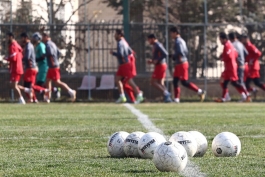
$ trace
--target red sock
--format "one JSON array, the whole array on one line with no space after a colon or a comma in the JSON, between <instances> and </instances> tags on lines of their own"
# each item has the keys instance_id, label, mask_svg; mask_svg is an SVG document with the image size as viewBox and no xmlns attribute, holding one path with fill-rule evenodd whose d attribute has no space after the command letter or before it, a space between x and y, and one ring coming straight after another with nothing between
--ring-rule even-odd
<instances>
[{"instance_id":1,"label":"red sock","mask_svg":"<svg viewBox=\"0 0 265 177\"><path fill-rule=\"evenodd\" d=\"M199 89L198 86L193 83L190 83L189 85L189 89L194 90L192 91L198 92Z\"/></svg>"},{"instance_id":2,"label":"red sock","mask_svg":"<svg viewBox=\"0 0 265 177\"><path fill-rule=\"evenodd\" d=\"M247 89L248 92L252 92L253 90L253 88L251 87Z\"/></svg>"},{"instance_id":3,"label":"red sock","mask_svg":"<svg viewBox=\"0 0 265 177\"><path fill-rule=\"evenodd\" d=\"M124 90L129 97L132 102L135 102L136 100L134 94L134 92L132 88L129 84L125 83L124 86Z\"/></svg>"},{"instance_id":4,"label":"red sock","mask_svg":"<svg viewBox=\"0 0 265 177\"><path fill-rule=\"evenodd\" d=\"M240 94L245 93L244 89L240 87L236 87L236 89Z\"/></svg>"},{"instance_id":5,"label":"red sock","mask_svg":"<svg viewBox=\"0 0 265 177\"><path fill-rule=\"evenodd\" d=\"M175 94L175 98L178 98L179 100L180 96L180 90L181 92L180 87L176 87L174 88Z\"/></svg>"},{"instance_id":6,"label":"red sock","mask_svg":"<svg viewBox=\"0 0 265 177\"><path fill-rule=\"evenodd\" d=\"M45 91L45 88L42 87L37 85L33 85L32 87L35 91L40 92Z\"/></svg>"}]
</instances>

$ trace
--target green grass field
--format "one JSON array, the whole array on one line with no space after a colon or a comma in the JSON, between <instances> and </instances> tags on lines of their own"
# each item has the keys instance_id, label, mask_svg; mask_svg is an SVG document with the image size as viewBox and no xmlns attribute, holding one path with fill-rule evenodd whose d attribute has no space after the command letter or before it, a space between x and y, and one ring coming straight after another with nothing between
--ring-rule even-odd
<instances>
[{"instance_id":1,"label":"green grass field","mask_svg":"<svg viewBox=\"0 0 265 177\"><path fill-rule=\"evenodd\" d=\"M121 159L110 158L106 149L106 144L109 136L113 133L121 130L129 132L138 131L147 131L130 111L122 105L110 104L49 104L27 105L0 104L0 176L89 176L93 177L100 176L112 177L127 176L178 176L178 174L172 173L162 173L158 171L150 160L136 159L129 158ZM265 176L265 118L264 114L265 110L265 105L261 103L244 104L236 103L221 104L209 103L184 103L180 104L145 104L134 106L139 110L148 115L155 125L162 130L166 135L170 135L178 131L198 130L208 137L209 148L206 154L203 158L189 158L199 166L200 170L208 176L241 177L254 177ZM211 152L211 142L215 135L223 131L231 131L238 135L242 144L242 150L240 155L235 158L215 158Z\"/></svg>"}]
</instances>

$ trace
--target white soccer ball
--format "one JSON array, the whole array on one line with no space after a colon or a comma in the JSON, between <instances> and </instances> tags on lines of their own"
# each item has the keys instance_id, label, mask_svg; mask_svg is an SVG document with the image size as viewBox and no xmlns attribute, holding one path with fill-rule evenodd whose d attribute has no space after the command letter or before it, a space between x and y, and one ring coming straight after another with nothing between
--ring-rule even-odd
<instances>
[{"instance_id":1,"label":"white soccer ball","mask_svg":"<svg viewBox=\"0 0 265 177\"><path fill-rule=\"evenodd\" d=\"M206 137L201 133L197 131L189 131L189 132L195 139L197 143L197 150L194 156L195 157L200 157L204 156L204 155L206 152L208 148L208 143Z\"/></svg>"},{"instance_id":2,"label":"white soccer ball","mask_svg":"<svg viewBox=\"0 0 265 177\"><path fill-rule=\"evenodd\" d=\"M173 141L173 142L167 141L169 142L162 143L158 146L154 152L153 162L158 170L160 171L173 172L179 172L183 170L186 166L187 165L188 157L186 151L183 146L178 143Z\"/></svg>"},{"instance_id":3,"label":"white soccer ball","mask_svg":"<svg viewBox=\"0 0 265 177\"><path fill-rule=\"evenodd\" d=\"M216 157L227 157L238 156L241 150L241 143L238 137L234 134L230 132L223 132L215 136L212 143L212 151Z\"/></svg>"},{"instance_id":4,"label":"white soccer ball","mask_svg":"<svg viewBox=\"0 0 265 177\"><path fill-rule=\"evenodd\" d=\"M111 157L122 158L120 157L125 157L125 154L123 148L124 142L127 137L129 134L129 133L122 131L118 132L117 132L112 135L111 136L108 141L107 146L108 151L111 156Z\"/></svg>"},{"instance_id":5,"label":"white soccer ball","mask_svg":"<svg viewBox=\"0 0 265 177\"><path fill-rule=\"evenodd\" d=\"M195 139L190 133L184 131L180 131L175 133L170 137L169 141L173 142L173 141L177 142L182 145L185 149L188 155L188 156L193 157L195 154L197 150L197 143Z\"/></svg>"},{"instance_id":6,"label":"white soccer ball","mask_svg":"<svg viewBox=\"0 0 265 177\"><path fill-rule=\"evenodd\" d=\"M127 136L126 140L125 138L124 147L124 151L127 157L140 157L140 155L138 151L138 144L140 140L145 133L141 132L137 131L139 132L134 132Z\"/></svg>"},{"instance_id":7,"label":"white soccer ball","mask_svg":"<svg viewBox=\"0 0 265 177\"><path fill-rule=\"evenodd\" d=\"M166 140L161 134L154 132L150 132L143 135L138 144L138 151L140 155L142 158L151 159L153 158L154 151L157 147L159 145L164 142L166 142Z\"/></svg>"}]
</instances>

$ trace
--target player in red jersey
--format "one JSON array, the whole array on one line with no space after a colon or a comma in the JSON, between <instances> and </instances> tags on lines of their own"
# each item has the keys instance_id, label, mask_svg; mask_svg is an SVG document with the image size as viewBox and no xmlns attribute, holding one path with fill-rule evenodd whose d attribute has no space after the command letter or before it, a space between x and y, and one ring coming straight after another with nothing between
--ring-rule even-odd
<instances>
[{"instance_id":1,"label":"player in red jersey","mask_svg":"<svg viewBox=\"0 0 265 177\"><path fill-rule=\"evenodd\" d=\"M25 104L25 101L23 97L19 88L18 82L20 81L21 76L23 73L22 54L23 51L21 47L16 41L14 38L14 37L13 33L8 33L7 36L9 44L9 55L6 57L5 58L9 63L9 70L11 75L10 78L10 83L11 87L15 92L18 95L20 104Z\"/></svg>"},{"instance_id":2,"label":"player in red jersey","mask_svg":"<svg viewBox=\"0 0 265 177\"><path fill-rule=\"evenodd\" d=\"M265 84L261 83L260 78L260 67L259 58L261 57L261 53L254 44L251 43L247 35L242 35L242 42L247 50L248 52L248 54L246 58L246 62L248 63L248 70L246 82L246 86L248 91L254 93L254 95L257 91L257 89L251 87L250 85L253 80L254 84L260 88L265 91Z\"/></svg>"},{"instance_id":3,"label":"player in red jersey","mask_svg":"<svg viewBox=\"0 0 265 177\"><path fill-rule=\"evenodd\" d=\"M224 45L224 47L222 55L221 54L223 63L224 61L225 69L223 73L222 72L221 81L221 86L223 90L221 99L217 99L214 101L219 102L225 102L226 100L226 96L228 93L228 85L230 81L231 83L244 98L244 101L248 101L249 99L247 90L240 84L238 82L237 68L238 68L237 64L237 60L238 54L235 48L231 42L229 41L227 36L226 33L221 32L219 35L220 42Z\"/></svg>"},{"instance_id":4,"label":"player in red jersey","mask_svg":"<svg viewBox=\"0 0 265 177\"><path fill-rule=\"evenodd\" d=\"M148 36L148 40L149 44L153 46L153 54L152 59L147 60L147 63L155 65L155 68L153 72L151 80L151 84L164 94L164 101L167 102L172 102L171 98L171 94L168 91L164 84L165 79L166 75L167 66L166 59L167 55L168 57L168 53L161 43L158 41L154 34L151 34Z\"/></svg>"},{"instance_id":5,"label":"player in red jersey","mask_svg":"<svg viewBox=\"0 0 265 177\"><path fill-rule=\"evenodd\" d=\"M170 29L171 36L174 41L174 52L173 59L175 62L174 79L173 81L175 93L175 102L178 103L180 102L180 88L178 85L179 80L183 86L192 90L195 92L197 92L200 97L201 101L203 101L205 97L206 92L201 89L193 83L188 81L188 70L189 66L188 59L188 50L186 44L186 42L182 39L178 30L175 26Z\"/></svg>"},{"instance_id":6,"label":"player in red jersey","mask_svg":"<svg viewBox=\"0 0 265 177\"><path fill-rule=\"evenodd\" d=\"M123 38L123 34L121 30L117 29L115 34L115 38L117 42L117 52L110 51L111 54L117 57L119 63L119 67L117 72L116 75L116 82L120 93L120 97L117 101L117 103L120 103L128 101L127 100L124 93L124 83L127 83L133 88L134 92L137 96L136 103L139 103L143 101L143 97L142 94L137 86L134 82L132 78L134 77L133 75L132 66L129 59L131 54L132 54L132 50L129 47L127 43Z\"/></svg>"}]
</instances>

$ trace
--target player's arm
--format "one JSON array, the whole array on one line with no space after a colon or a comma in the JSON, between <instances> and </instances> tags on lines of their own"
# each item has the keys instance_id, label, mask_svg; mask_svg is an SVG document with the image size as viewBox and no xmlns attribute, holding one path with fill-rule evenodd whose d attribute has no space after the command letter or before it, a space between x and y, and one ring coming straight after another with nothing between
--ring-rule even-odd
<instances>
[{"instance_id":1,"label":"player's arm","mask_svg":"<svg viewBox=\"0 0 265 177\"><path fill-rule=\"evenodd\" d=\"M249 54L246 48L244 46L244 57L246 58L248 55Z\"/></svg>"},{"instance_id":2,"label":"player's arm","mask_svg":"<svg viewBox=\"0 0 265 177\"><path fill-rule=\"evenodd\" d=\"M173 60L177 60L181 61L181 58L184 56L182 51L183 51L181 47L179 42L175 44L175 49L174 47L175 52L173 56Z\"/></svg>"},{"instance_id":3,"label":"player's arm","mask_svg":"<svg viewBox=\"0 0 265 177\"><path fill-rule=\"evenodd\" d=\"M159 54L157 61L158 59L158 62L162 61L163 59L167 58L168 54L168 53L165 48L161 45L159 47L158 45L160 56Z\"/></svg>"},{"instance_id":4,"label":"player's arm","mask_svg":"<svg viewBox=\"0 0 265 177\"><path fill-rule=\"evenodd\" d=\"M251 49L253 52L253 54L254 58L252 58L256 60L257 59L258 60L261 56L261 52L253 45L252 44Z\"/></svg>"},{"instance_id":5,"label":"player's arm","mask_svg":"<svg viewBox=\"0 0 265 177\"><path fill-rule=\"evenodd\" d=\"M17 53L16 52L15 47L13 44L10 48L9 46L9 54L6 58L5 56L5 60L12 61L16 61L16 57Z\"/></svg>"},{"instance_id":6,"label":"player's arm","mask_svg":"<svg viewBox=\"0 0 265 177\"><path fill-rule=\"evenodd\" d=\"M28 62L30 58L30 52L28 47L25 47L24 51L25 49L24 54L22 59L23 63L24 63Z\"/></svg>"}]
</instances>

